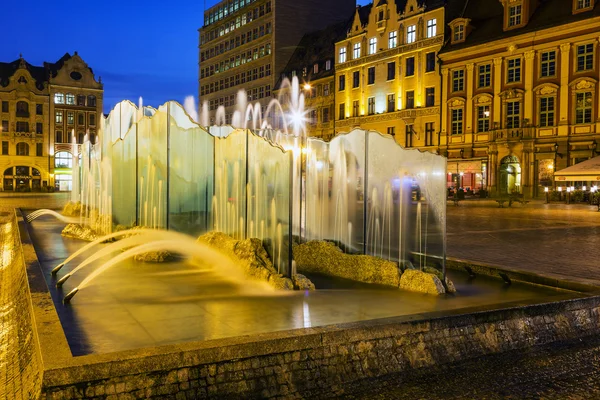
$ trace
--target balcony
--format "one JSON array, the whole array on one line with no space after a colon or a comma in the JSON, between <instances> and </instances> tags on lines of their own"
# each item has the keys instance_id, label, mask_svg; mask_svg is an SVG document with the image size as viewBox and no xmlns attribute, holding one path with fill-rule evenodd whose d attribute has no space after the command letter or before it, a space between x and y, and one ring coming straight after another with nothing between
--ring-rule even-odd
<instances>
[{"instance_id":1,"label":"balcony","mask_svg":"<svg viewBox=\"0 0 600 400\"><path fill-rule=\"evenodd\" d=\"M533 139L533 128L510 128L508 129L498 129L494 130L494 136L496 141L518 141L524 139Z\"/></svg>"},{"instance_id":2,"label":"balcony","mask_svg":"<svg viewBox=\"0 0 600 400\"><path fill-rule=\"evenodd\" d=\"M16 110L16 117L27 118L31 117L29 111Z\"/></svg>"},{"instance_id":3,"label":"balcony","mask_svg":"<svg viewBox=\"0 0 600 400\"><path fill-rule=\"evenodd\" d=\"M14 137L31 138L35 138L36 135L35 132L14 132Z\"/></svg>"}]
</instances>

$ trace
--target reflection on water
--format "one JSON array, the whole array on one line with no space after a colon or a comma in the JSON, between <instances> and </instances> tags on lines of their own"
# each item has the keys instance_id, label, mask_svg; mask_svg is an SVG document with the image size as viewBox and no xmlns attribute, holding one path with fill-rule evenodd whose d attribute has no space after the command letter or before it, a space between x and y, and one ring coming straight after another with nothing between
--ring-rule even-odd
<instances>
[{"instance_id":1,"label":"reflection on water","mask_svg":"<svg viewBox=\"0 0 600 400\"><path fill-rule=\"evenodd\" d=\"M49 217L42 217L32 223L32 237L64 330L74 355L107 352L187 341L212 339L389 317L544 298L566 294L562 291L517 283L507 286L502 280L479 276L472 281L467 274L449 272L460 294L435 297L323 277L312 277L320 290L309 292L280 293L267 296L248 293L243 286L224 281L208 269L199 269L182 261L165 264L140 263L130 260L100 276L67 307L61 303L62 296L78 284L84 276L73 276L59 292L54 286L49 270L86 243L59 236L62 225ZM82 260L77 260L59 272L58 279Z\"/></svg>"}]
</instances>

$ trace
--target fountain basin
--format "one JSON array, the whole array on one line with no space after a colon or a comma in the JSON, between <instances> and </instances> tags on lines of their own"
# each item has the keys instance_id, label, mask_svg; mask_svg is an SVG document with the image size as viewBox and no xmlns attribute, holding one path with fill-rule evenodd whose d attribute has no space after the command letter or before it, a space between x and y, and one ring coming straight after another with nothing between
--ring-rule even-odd
<instances>
[{"instance_id":1,"label":"fountain basin","mask_svg":"<svg viewBox=\"0 0 600 400\"><path fill-rule=\"evenodd\" d=\"M543 286L514 281L507 286L502 279L485 276L482 269L474 280L467 272L449 272L459 291L459 295L432 297L376 287L314 279L320 290L283 296L224 296L230 288L222 286L205 295L209 282L198 282L184 264L126 264L114 275L107 273L75 298L69 307L61 304L53 286L47 287L52 267L82 243L59 236L62 224L42 216L29 226L23 221L20 226L41 356L44 393L71 398L110 393L127 393L133 398L182 392L201 397L210 393L228 397L310 395L351 380L550 342L599 333L600 299L594 295L597 288L578 285Z\"/></svg>"}]
</instances>

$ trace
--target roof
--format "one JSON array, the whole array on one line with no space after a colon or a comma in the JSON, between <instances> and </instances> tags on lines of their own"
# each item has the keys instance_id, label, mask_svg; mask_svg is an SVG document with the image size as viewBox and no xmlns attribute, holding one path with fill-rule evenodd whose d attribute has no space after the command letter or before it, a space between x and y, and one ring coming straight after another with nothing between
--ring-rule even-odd
<instances>
[{"instance_id":1,"label":"roof","mask_svg":"<svg viewBox=\"0 0 600 400\"><path fill-rule=\"evenodd\" d=\"M558 26L583 20L600 15L600 2L597 2L593 10L576 14L572 14L572 2L567 0L541 0L526 26L504 32L504 9L500 1L480 0L467 0L465 10L446 22L459 17L467 18L471 20L472 31L467 36L465 42L454 44L447 43L439 53L443 53L493 41L516 36L530 32Z\"/></svg>"},{"instance_id":2,"label":"roof","mask_svg":"<svg viewBox=\"0 0 600 400\"><path fill-rule=\"evenodd\" d=\"M600 156L598 156L555 172L554 174L555 180L566 181L600 181Z\"/></svg>"},{"instance_id":3,"label":"roof","mask_svg":"<svg viewBox=\"0 0 600 400\"><path fill-rule=\"evenodd\" d=\"M344 39L353 20L349 20L329 26L325 29L304 35L283 71L284 76L290 76L294 70L300 75L305 67L306 69L306 77L302 77L308 81L315 80L334 75L335 43ZM329 70L324 69L326 60L331 60L331 66ZM318 71L315 75L313 67L317 63L319 66ZM276 88L279 88L282 78L276 83Z\"/></svg>"}]
</instances>

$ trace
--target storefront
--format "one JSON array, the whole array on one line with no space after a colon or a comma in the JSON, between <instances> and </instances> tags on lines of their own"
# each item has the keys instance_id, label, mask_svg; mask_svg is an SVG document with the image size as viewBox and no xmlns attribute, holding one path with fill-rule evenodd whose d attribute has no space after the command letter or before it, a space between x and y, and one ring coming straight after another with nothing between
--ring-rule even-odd
<instances>
[{"instance_id":1,"label":"storefront","mask_svg":"<svg viewBox=\"0 0 600 400\"><path fill-rule=\"evenodd\" d=\"M72 191L72 169L73 157L70 152L64 151L60 151L55 154L55 168L54 172L55 176L54 182L55 186L55 190L60 191Z\"/></svg>"},{"instance_id":2,"label":"storefront","mask_svg":"<svg viewBox=\"0 0 600 400\"><path fill-rule=\"evenodd\" d=\"M566 187L574 187L580 189L584 186L588 187L597 186L600 182L600 157L593 158L555 172L554 177L556 187L562 187L564 191Z\"/></svg>"},{"instance_id":3,"label":"storefront","mask_svg":"<svg viewBox=\"0 0 600 400\"><path fill-rule=\"evenodd\" d=\"M467 160L463 161L449 161L447 164L447 188L462 188L466 192L478 193L481 189L485 190L487 187L487 162L482 160Z\"/></svg>"},{"instance_id":4,"label":"storefront","mask_svg":"<svg viewBox=\"0 0 600 400\"><path fill-rule=\"evenodd\" d=\"M47 181L42 181L40 172L37 168L26 166L16 166L5 169L3 177L3 191L20 191L24 192L33 191L40 191L42 187L47 186Z\"/></svg>"}]
</instances>

